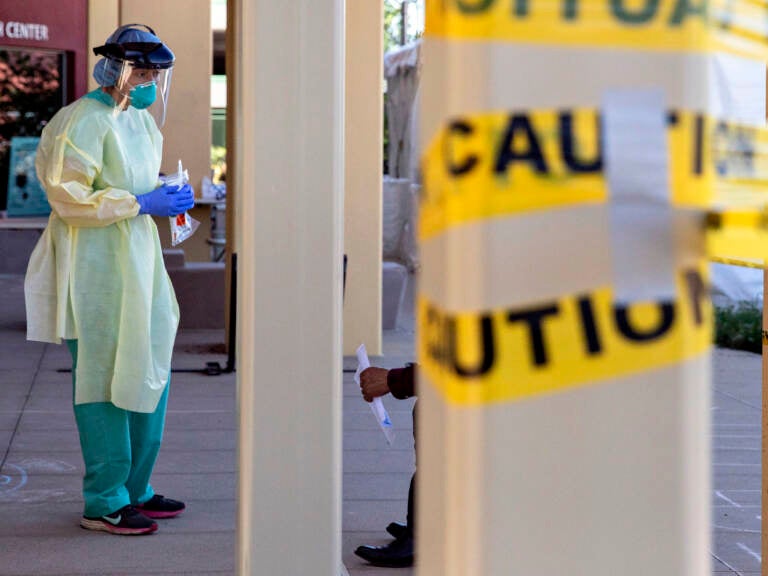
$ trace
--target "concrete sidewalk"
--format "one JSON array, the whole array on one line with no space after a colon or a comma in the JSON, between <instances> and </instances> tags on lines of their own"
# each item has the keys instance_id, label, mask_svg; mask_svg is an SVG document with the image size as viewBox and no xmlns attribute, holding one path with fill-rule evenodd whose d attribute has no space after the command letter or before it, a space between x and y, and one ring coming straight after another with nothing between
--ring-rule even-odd
<instances>
[{"instance_id":1,"label":"concrete sidewalk","mask_svg":"<svg viewBox=\"0 0 768 576\"><path fill-rule=\"evenodd\" d=\"M713 399L712 403L713 489L712 503L713 545L713 573L718 574L730 574L755 576L760 574L761 558L761 387L762 361L759 355L737 351L718 349L714 355Z\"/></svg>"},{"instance_id":2,"label":"concrete sidewalk","mask_svg":"<svg viewBox=\"0 0 768 576\"><path fill-rule=\"evenodd\" d=\"M234 373L213 377L191 372L177 372L173 375L164 442L153 477L153 485L158 492L187 502L188 510L178 518L162 522L159 532L149 537L121 538L82 530L77 525L82 512L81 483L83 467L71 404L71 373L59 371L72 366L66 347L26 342L22 275L0 275L0 496L0 575L118 575L131 574L234 575L235 557L236 425ZM405 518L407 491L413 464L413 443L409 401L385 400L398 431L394 446L389 447L353 380L353 373L344 373L344 454L343 557L350 574L391 574L391 570L378 570L366 565L351 552L362 543L384 543L386 523ZM226 362L222 352L223 331L189 331L178 334L173 369L201 369L207 361ZM397 366L412 360L413 339L412 320L406 308L405 329L386 332L387 359L372 358L378 365ZM354 368L356 363L349 357L344 363ZM398 574L409 575L411 570L399 570Z\"/></svg>"},{"instance_id":3,"label":"concrete sidewalk","mask_svg":"<svg viewBox=\"0 0 768 576\"><path fill-rule=\"evenodd\" d=\"M26 342L22 276L0 276L0 456L0 575L136 574L230 574L234 573L235 463L236 441L234 375L210 377L199 374L173 374L165 439L152 482L157 492L186 501L189 510L177 519L163 522L158 536L123 538L82 530L77 525L82 512L81 481L83 467L71 404L71 374L58 371L72 366L66 347ZM174 366L200 369L206 360L224 360L220 355L201 353L221 339L215 333L192 333L180 338Z\"/></svg>"},{"instance_id":4,"label":"concrete sidewalk","mask_svg":"<svg viewBox=\"0 0 768 576\"><path fill-rule=\"evenodd\" d=\"M82 464L71 406L71 374L58 371L71 365L65 347L26 342L22 276L0 276L0 519L0 575L108 575L127 574L234 575L236 458L235 375L212 376L180 372L173 375L166 434L153 483L158 492L186 501L189 509L179 518L163 522L159 532L151 537L121 538L81 530L77 525L82 509L80 490ZM760 568L760 356L718 349L715 354L715 378L713 398L713 436L714 458L712 563L715 574L758 575ZM412 576L414 569L378 569L367 565L352 553L359 544L385 544L388 540L383 528L392 520L404 521L408 485L414 464L410 402L384 398L398 432L394 446L388 446L349 372L344 373L344 462L342 559L351 576L394 574ZM208 361L226 361L220 353L223 333L202 331L181 333L178 339L174 368L199 369ZM381 366L399 366L413 359L412 310L407 309L397 330L385 332L385 357L373 360ZM354 359L346 358L345 368L355 368ZM667 575L663 567L654 567L654 574Z\"/></svg>"}]
</instances>

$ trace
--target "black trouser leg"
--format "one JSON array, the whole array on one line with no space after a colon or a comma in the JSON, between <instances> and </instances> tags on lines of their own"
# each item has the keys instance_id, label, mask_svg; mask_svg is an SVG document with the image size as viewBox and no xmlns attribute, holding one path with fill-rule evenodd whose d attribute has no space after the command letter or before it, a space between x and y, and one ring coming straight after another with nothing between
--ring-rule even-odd
<instances>
[{"instance_id":1,"label":"black trouser leg","mask_svg":"<svg viewBox=\"0 0 768 576\"><path fill-rule=\"evenodd\" d=\"M408 498L407 519L407 523L408 529L412 536L416 535L415 534L415 519L414 510L415 488L416 474L414 473L411 480L409 489Z\"/></svg>"},{"instance_id":2,"label":"black trouser leg","mask_svg":"<svg viewBox=\"0 0 768 576\"><path fill-rule=\"evenodd\" d=\"M415 494L416 472L414 472L410 484L408 496L407 515L407 526L412 536L415 536L416 525L415 518ZM417 415L417 403L415 403L412 411L413 421L414 449L416 454Z\"/></svg>"}]
</instances>

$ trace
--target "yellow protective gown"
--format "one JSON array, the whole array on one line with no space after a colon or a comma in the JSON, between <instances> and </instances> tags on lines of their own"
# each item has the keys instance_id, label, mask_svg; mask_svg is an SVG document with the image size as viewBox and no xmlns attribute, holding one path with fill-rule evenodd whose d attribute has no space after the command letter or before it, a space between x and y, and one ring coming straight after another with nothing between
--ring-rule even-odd
<instances>
[{"instance_id":1,"label":"yellow protective gown","mask_svg":"<svg viewBox=\"0 0 768 576\"><path fill-rule=\"evenodd\" d=\"M59 344L62 339L78 339L75 403L110 402L123 409L140 412L153 412L169 379L171 356L179 319L178 303L164 265L157 229L150 215L138 215L139 207L134 195L146 193L157 187L163 139L149 113L131 108L116 113L112 98L98 89L59 111L43 131L36 158L37 174L52 207L51 218L30 259L25 282L28 339Z\"/></svg>"}]
</instances>

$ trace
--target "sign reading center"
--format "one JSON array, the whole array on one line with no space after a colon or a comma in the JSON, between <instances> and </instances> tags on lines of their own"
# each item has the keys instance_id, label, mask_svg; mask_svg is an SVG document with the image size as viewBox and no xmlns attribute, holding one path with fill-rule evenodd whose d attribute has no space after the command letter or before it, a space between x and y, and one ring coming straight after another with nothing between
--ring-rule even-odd
<instances>
[{"instance_id":1,"label":"sign reading center","mask_svg":"<svg viewBox=\"0 0 768 576\"><path fill-rule=\"evenodd\" d=\"M36 23L27 23L12 21L4 22L0 20L0 38L23 39L41 41L49 41L49 30L47 25Z\"/></svg>"}]
</instances>

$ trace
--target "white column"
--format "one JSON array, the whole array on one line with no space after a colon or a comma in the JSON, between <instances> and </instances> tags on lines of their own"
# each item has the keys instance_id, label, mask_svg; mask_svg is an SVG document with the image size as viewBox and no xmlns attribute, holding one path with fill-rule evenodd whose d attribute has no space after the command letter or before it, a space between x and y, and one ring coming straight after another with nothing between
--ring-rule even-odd
<instances>
[{"instance_id":1,"label":"white column","mask_svg":"<svg viewBox=\"0 0 768 576\"><path fill-rule=\"evenodd\" d=\"M603 148L623 147L608 168L627 167L609 182L610 203L579 203L569 197L548 207L542 200L579 176L576 170L539 176L531 166L540 149L549 167L565 164L558 155L577 148L583 160L595 154L594 116L577 130L557 127L556 115L568 110L598 110L615 88L637 89L637 67L627 67L625 54L558 47L430 36L428 27L422 88L422 141L425 147L419 312L418 576L615 576L639 576L656 572L679 576L709 574L709 513L710 317L702 277L701 236L678 215L649 211L645 196L636 205L622 199L630 186L620 177L638 176L638 156L644 160L665 149L643 148L644 155L631 154L625 125L605 121ZM651 53L631 56L646 63L651 86L661 86L671 98L684 93L680 84L702 82L702 76L669 73L669 66L688 63ZM473 14L492 3L461 2L465 14ZM638 179L643 184L666 169L662 161ZM662 127L666 109L660 104L647 115ZM649 122L651 134L666 145L666 131ZM463 15L455 9L450 15L449 27ZM453 3L434 4L436 14ZM638 105L631 121L647 111ZM601 80L593 70L612 72ZM629 93L642 103L645 93ZM642 225L655 233L639 234ZM616 241L623 233L631 242Z\"/></svg>"},{"instance_id":2,"label":"white column","mask_svg":"<svg viewBox=\"0 0 768 576\"><path fill-rule=\"evenodd\" d=\"M347 4L347 53L352 56L346 60L345 145L346 149L345 212L345 252L349 258L344 301L344 354L353 356L360 343L365 343L369 354L380 354L382 335L381 309L382 291L382 173L383 151L383 100L382 89L383 67L383 8L380 0L353 1Z\"/></svg>"},{"instance_id":3,"label":"white column","mask_svg":"<svg viewBox=\"0 0 768 576\"><path fill-rule=\"evenodd\" d=\"M341 495L341 293L344 155L343 135L344 61L344 0L237 0L240 33L235 51L238 75L235 114L241 127L236 153L241 171L238 178L240 246L238 260L238 399L240 416L238 542L237 572L242 576L279 576L338 575L340 565Z\"/></svg>"}]
</instances>

